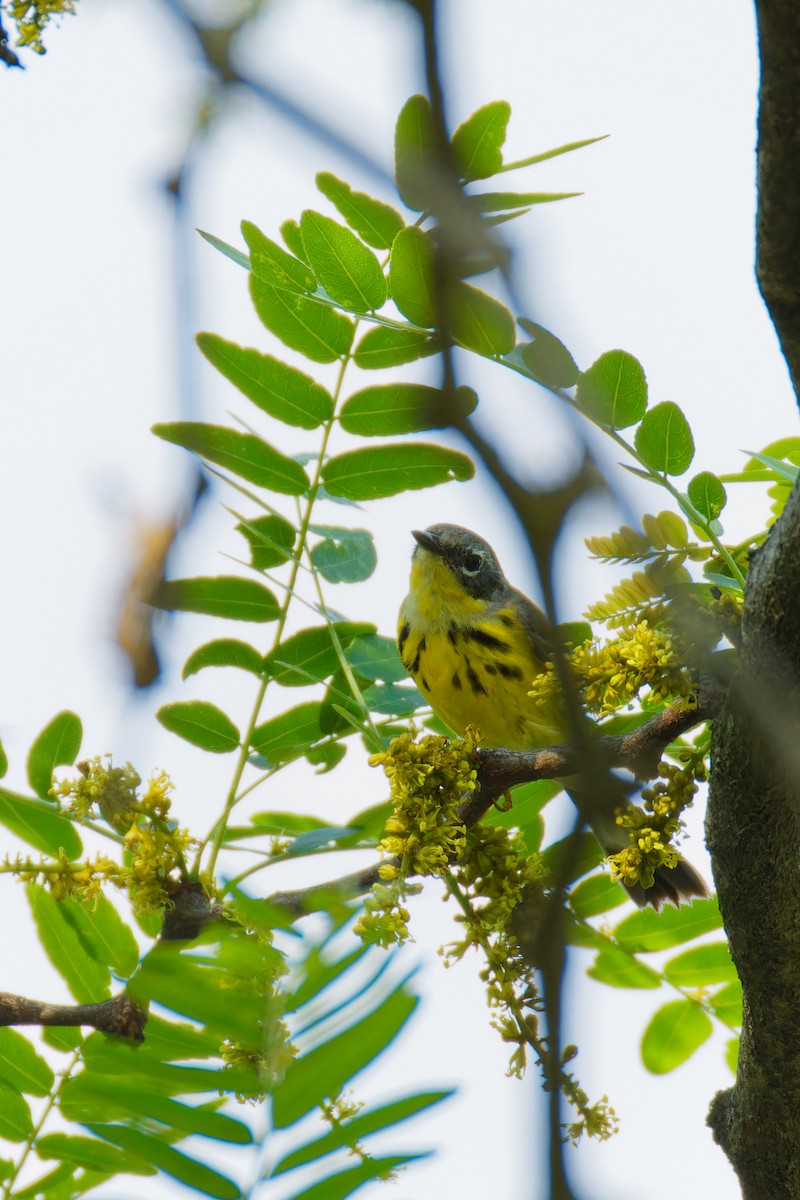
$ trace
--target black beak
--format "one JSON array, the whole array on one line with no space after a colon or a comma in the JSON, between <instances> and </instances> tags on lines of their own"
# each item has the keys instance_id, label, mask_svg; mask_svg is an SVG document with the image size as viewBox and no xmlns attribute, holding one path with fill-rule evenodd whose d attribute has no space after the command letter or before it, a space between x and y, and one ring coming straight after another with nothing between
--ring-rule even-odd
<instances>
[{"instance_id":1,"label":"black beak","mask_svg":"<svg viewBox=\"0 0 800 1200\"><path fill-rule=\"evenodd\" d=\"M438 556L443 556L444 552L442 547L436 536L428 531L411 530L412 534L418 545L429 552Z\"/></svg>"}]
</instances>

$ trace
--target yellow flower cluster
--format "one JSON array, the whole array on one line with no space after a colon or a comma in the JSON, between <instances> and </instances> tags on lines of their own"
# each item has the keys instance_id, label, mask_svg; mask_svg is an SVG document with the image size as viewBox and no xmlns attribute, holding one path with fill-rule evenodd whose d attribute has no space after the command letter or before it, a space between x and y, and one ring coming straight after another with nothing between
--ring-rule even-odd
<instances>
[{"instance_id":1,"label":"yellow flower cluster","mask_svg":"<svg viewBox=\"0 0 800 1200\"><path fill-rule=\"evenodd\" d=\"M617 817L617 823L629 830L630 846L609 857L611 871L628 887L639 883L646 888L653 886L655 874L660 866L674 867L679 855L671 842L682 828L681 813L690 805L697 790L697 781L705 780L706 770L703 759L695 757L683 768L668 762L662 762L659 767L659 781L642 791L643 807L631 805Z\"/></svg>"},{"instance_id":2,"label":"yellow flower cluster","mask_svg":"<svg viewBox=\"0 0 800 1200\"><path fill-rule=\"evenodd\" d=\"M104 883L111 883L119 887L123 886L123 869L111 859L99 854L93 861L70 862L61 848L56 859L36 864L29 860L18 859L14 866L14 874L22 883L38 883L48 888L55 900L72 899L82 901L91 901L102 891Z\"/></svg>"},{"instance_id":3,"label":"yellow flower cluster","mask_svg":"<svg viewBox=\"0 0 800 1200\"><path fill-rule=\"evenodd\" d=\"M45 54L45 49L40 36L52 16L64 14L75 14L74 0L10 0L7 6L10 16L16 21L19 46L28 47L38 54Z\"/></svg>"}]
</instances>

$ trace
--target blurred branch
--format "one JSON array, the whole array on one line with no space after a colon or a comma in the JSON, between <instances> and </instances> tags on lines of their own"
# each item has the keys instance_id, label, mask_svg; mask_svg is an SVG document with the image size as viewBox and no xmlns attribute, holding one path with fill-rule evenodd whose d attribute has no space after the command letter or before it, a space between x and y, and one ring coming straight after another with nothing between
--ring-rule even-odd
<instances>
[{"instance_id":1,"label":"blurred branch","mask_svg":"<svg viewBox=\"0 0 800 1200\"><path fill-rule=\"evenodd\" d=\"M104 1002L93 1004L65 1005L50 1004L7 993L0 993L0 1026L32 1025L47 1026L89 1026L106 1033L125 1037L140 1042L144 1040L143 1030L147 1019L147 1013L123 992Z\"/></svg>"},{"instance_id":2,"label":"blurred branch","mask_svg":"<svg viewBox=\"0 0 800 1200\"><path fill-rule=\"evenodd\" d=\"M7 66L23 68L22 64L16 54L11 48L8 43L8 34L3 25L2 18L2 13L0 13L0 61L5 62Z\"/></svg>"}]
</instances>

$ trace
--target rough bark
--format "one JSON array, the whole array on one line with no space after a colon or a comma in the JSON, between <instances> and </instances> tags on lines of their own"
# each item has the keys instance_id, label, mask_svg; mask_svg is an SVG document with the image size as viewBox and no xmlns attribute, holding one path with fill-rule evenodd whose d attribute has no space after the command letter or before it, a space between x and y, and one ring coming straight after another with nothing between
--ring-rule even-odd
<instances>
[{"instance_id":1,"label":"rough bark","mask_svg":"<svg viewBox=\"0 0 800 1200\"><path fill-rule=\"evenodd\" d=\"M738 1175L744 1200L800 1200L800 839L800 489L796 486L782 515L762 549L754 557L748 579L743 620L741 671L714 726L712 778L706 822L706 832L722 914L744 995L743 1027L736 1083L713 1099L707 1121ZM756 0L761 68L758 159L757 276L798 396L800 379L800 8L795 0Z\"/></svg>"}]
</instances>

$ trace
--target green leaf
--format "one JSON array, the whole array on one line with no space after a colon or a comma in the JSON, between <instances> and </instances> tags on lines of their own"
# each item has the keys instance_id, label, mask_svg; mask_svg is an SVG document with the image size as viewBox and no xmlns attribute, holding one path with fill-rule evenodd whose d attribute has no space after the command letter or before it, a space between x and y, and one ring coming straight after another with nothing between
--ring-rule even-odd
<instances>
[{"instance_id":1,"label":"green leaf","mask_svg":"<svg viewBox=\"0 0 800 1200\"><path fill-rule=\"evenodd\" d=\"M331 583L363 581L371 576L377 564L377 556L371 532L361 529L351 529L329 526L311 526L313 532L325 535L323 540L315 545L311 551L311 557L314 567Z\"/></svg>"},{"instance_id":2,"label":"green leaf","mask_svg":"<svg viewBox=\"0 0 800 1200\"><path fill-rule=\"evenodd\" d=\"M712 1034L712 1021L696 1002L685 998L666 1004L655 1013L644 1033L641 1046L642 1061L646 1069L655 1074L664 1074L673 1070L687 1060Z\"/></svg>"},{"instance_id":3,"label":"green leaf","mask_svg":"<svg viewBox=\"0 0 800 1200\"><path fill-rule=\"evenodd\" d=\"M368 245L378 249L389 249L395 236L404 225L403 219L393 207L362 192L353 190L349 184L328 172L322 172L316 175L316 186L335 206L348 224Z\"/></svg>"},{"instance_id":4,"label":"green leaf","mask_svg":"<svg viewBox=\"0 0 800 1200\"><path fill-rule=\"evenodd\" d=\"M459 386L445 405L444 394L440 389L420 384L406 383L394 383L368 387L355 393L347 399L341 409L340 422L343 430L361 436L391 436L440 428L472 413L478 404L478 396L471 387Z\"/></svg>"},{"instance_id":5,"label":"green leaf","mask_svg":"<svg viewBox=\"0 0 800 1200\"><path fill-rule=\"evenodd\" d=\"M90 1171L99 1171L110 1174L129 1173L144 1175L153 1175L157 1173L155 1168L139 1157L123 1151L97 1139L80 1136L73 1136L62 1133L51 1133L37 1139L36 1152L42 1160L55 1159L69 1163Z\"/></svg>"},{"instance_id":6,"label":"green leaf","mask_svg":"<svg viewBox=\"0 0 800 1200\"><path fill-rule=\"evenodd\" d=\"M793 484L797 479L800 474L800 468L763 453L749 452L754 460L766 466L780 477ZM747 472L751 463L745 465L745 472Z\"/></svg>"},{"instance_id":7,"label":"green leaf","mask_svg":"<svg viewBox=\"0 0 800 1200\"><path fill-rule=\"evenodd\" d=\"M576 885L570 893L569 902L576 915L585 919L608 911L624 903L627 897L623 889L609 873L604 872L590 876Z\"/></svg>"},{"instance_id":8,"label":"green leaf","mask_svg":"<svg viewBox=\"0 0 800 1200\"><path fill-rule=\"evenodd\" d=\"M580 372L570 352L560 340L541 326L522 317L519 322L524 331L534 339L521 347L522 360L540 382L549 388L570 388L577 382Z\"/></svg>"},{"instance_id":9,"label":"green leaf","mask_svg":"<svg viewBox=\"0 0 800 1200\"><path fill-rule=\"evenodd\" d=\"M430 236L416 226L411 226L398 233L392 246L388 282L390 295L400 312L416 325L428 328L435 326L437 308L433 264L433 247Z\"/></svg>"},{"instance_id":10,"label":"green leaf","mask_svg":"<svg viewBox=\"0 0 800 1200\"><path fill-rule=\"evenodd\" d=\"M234 576L217 576L165 581L159 590L157 603L161 608L261 623L276 619L280 610L279 604L271 591L259 582Z\"/></svg>"},{"instance_id":11,"label":"green leaf","mask_svg":"<svg viewBox=\"0 0 800 1200\"><path fill-rule=\"evenodd\" d=\"M108 969L95 961L84 949L76 933L66 919L57 901L43 888L35 884L27 884L26 892L41 944L52 964L62 977L76 1001L83 1003L99 1002L108 998L110 978Z\"/></svg>"},{"instance_id":12,"label":"green leaf","mask_svg":"<svg viewBox=\"0 0 800 1200\"><path fill-rule=\"evenodd\" d=\"M78 901L69 899L59 902L65 919L73 928L87 953L99 963L111 967L119 977L128 978L136 970L139 960L139 948L133 933L129 926L125 923L112 902L101 893L89 901Z\"/></svg>"},{"instance_id":13,"label":"green leaf","mask_svg":"<svg viewBox=\"0 0 800 1200\"><path fill-rule=\"evenodd\" d=\"M356 673L369 680L381 680L385 682L399 682L407 679L407 673L400 658L394 639L374 634L356 638L348 648L345 656Z\"/></svg>"},{"instance_id":14,"label":"green leaf","mask_svg":"<svg viewBox=\"0 0 800 1200\"><path fill-rule=\"evenodd\" d=\"M335 302L357 313L363 313L380 309L387 299L387 285L378 259L354 233L331 218L307 209L301 216L301 232L308 257L324 289Z\"/></svg>"},{"instance_id":15,"label":"green leaf","mask_svg":"<svg viewBox=\"0 0 800 1200\"><path fill-rule=\"evenodd\" d=\"M339 651L333 639L330 626L326 625L306 628L282 641L265 660L265 667L274 681L286 687L307 686L314 681L322 681L332 674L339 664ZM338 642L345 647L356 635L374 631L374 626L362 623L335 622L334 627Z\"/></svg>"},{"instance_id":16,"label":"green leaf","mask_svg":"<svg viewBox=\"0 0 800 1200\"><path fill-rule=\"evenodd\" d=\"M687 492L690 502L707 520L712 521L717 519L725 506L727 499L727 493L720 479L711 472L705 471L695 475L688 485Z\"/></svg>"},{"instance_id":17,"label":"green leaf","mask_svg":"<svg viewBox=\"0 0 800 1200\"><path fill-rule=\"evenodd\" d=\"M571 868L563 882L568 883L581 877L600 864L603 855L596 838L589 831L580 835L578 853L574 854L571 834L548 846L543 853L543 862L553 878L562 879L562 865L565 853L569 853Z\"/></svg>"},{"instance_id":18,"label":"green leaf","mask_svg":"<svg viewBox=\"0 0 800 1200\"><path fill-rule=\"evenodd\" d=\"M412 685L403 686L395 683L372 684L363 693L364 702L371 711L378 712L393 716L402 716L412 714L420 707L427 703L417 688Z\"/></svg>"},{"instance_id":19,"label":"green leaf","mask_svg":"<svg viewBox=\"0 0 800 1200\"><path fill-rule=\"evenodd\" d=\"M613 945L598 953L593 963L587 970L587 975L609 986L623 988L658 988L661 984L659 973Z\"/></svg>"},{"instance_id":20,"label":"green leaf","mask_svg":"<svg viewBox=\"0 0 800 1200\"><path fill-rule=\"evenodd\" d=\"M502 149L511 112L511 106L506 101L494 101L480 108L458 127L452 138L452 145L462 177L467 180L488 178L496 173L502 166Z\"/></svg>"},{"instance_id":21,"label":"green leaf","mask_svg":"<svg viewBox=\"0 0 800 1200\"><path fill-rule=\"evenodd\" d=\"M346 1168L315 1183L292 1195L288 1200L345 1200L366 1183L376 1180L385 1180L400 1168L426 1157L425 1153L372 1157L356 1166Z\"/></svg>"},{"instance_id":22,"label":"green leaf","mask_svg":"<svg viewBox=\"0 0 800 1200\"><path fill-rule=\"evenodd\" d=\"M740 1037L734 1037L728 1041L726 1048L725 1061L734 1077L737 1075L740 1046Z\"/></svg>"},{"instance_id":23,"label":"green leaf","mask_svg":"<svg viewBox=\"0 0 800 1200\"><path fill-rule=\"evenodd\" d=\"M483 356L506 355L514 348L516 337L514 320L509 310L488 294L464 282L457 284L451 291L449 301L450 330L454 338L464 346Z\"/></svg>"},{"instance_id":24,"label":"green leaf","mask_svg":"<svg viewBox=\"0 0 800 1200\"><path fill-rule=\"evenodd\" d=\"M251 264L249 256L238 250L210 233L198 229L197 232L211 245L232 261L250 272Z\"/></svg>"},{"instance_id":25,"label":"green leaf","mask_svg":"<svg viewBox=\"0 0 800 1200\"><path fill-rule=\"evenodd\" d=\"M325 1098L337 1095L348 1081L372 1062L395 1038L406 1023L418 1004L418 997L412 995L401 985L378 1006L358 1021L314 1049L291 1061L282 1082L273 1091L273 1120L275 1128L282 1129L292 1125Z\"/></svg>"},{"instance_id":26,"label":"green leaf","mask_svg":"<svg viewBox=\"0 0 800 1200\"><path fill-rule=\"evenodd\" d=\"M663 973L669 981L682 988L706 987L711 984L733 982L737 977L727 942L719 942L706 944L685 951L669 960L663 968Z\"/></svg>"},{"instance_id":27,"label":"green leaf","mask_svg":"<svg viewBox=\"0 0 800 1200\"><path fill-rule=\"evenodd\" d=\"M526 848L530 854L540 851L544 833L544 821L540 814L542 808L562 791L561 785L552 780L541 780L518 786L512 791L513 804L511 809L504 811L494 808L484 817L485 822L494 826L519 829Z\"/></svg>"},{"instance_id":28,"label":"green leaf","mask_svg":"<svg viewBox=\"0 0 800 1200\"><path fill-rule=\"evenodd\" d=\"M253 749L272 766L302 756L324 734L320 722L320 711L322 706L320 701L310 701L299 705L259 725L253 732L250 743Z\"/></svg>"},{"instance_id":29,"label":"green leaf","mask_svg":"<svg viewBox=\"0 0 800 1200\"><path fill-rule=\"evenodd\" d=\"M360 840L360 829L350 826L331 826L327 828L308 831L296 837L286 851L286 857L297 857L309 855L324 847L329 847L333 845L344 847L356 845Z\"/></svg>"},{"instance_id":30,"label":"green leaf","mask_svg":"<svg viewBox=\"0 0 800 1200\"><path fill-rule=\"evenodd\" d=\"M21 1093L0 1079L0 1137L12 1142L22 1142L33 1134L33 1123L28 1105Z\"/></svg>"},{"instance_id":31,"label":"green leaf","mask_svg":"<svg viewBox=\"0 0 800 1200\"><path fill-rule=\"evenodd\" d=\"M314 773L317 775L324 774L335 768L345 755L347 749L346 745L340 742L325 742L308 750L305 756L307 761L313 766L321 768Z\"/></svg>"},{"instance_id":32,"label":"green leaf","mask_svg":"<svg viewBox=\"0 0 800 1200\"><path fill-rule=\"evenodd\" d=\"M189 657L184 665L181 678L185 680L206 667L235 667L249 672L260 677L263 671L263 657L253 646L235 639L217 639L198 647Z\"/></svg>"},{"instance_id":33,"label":"green leaf","mask_svg":"<svg viewBox=\"0 0 800 1200\"><path fill-rule=\"evenodd\" d=\"M330 828L330 823L311 815L285 812L262 812L254 814L251 818L253 825L258 831L260 836L295 837L310 830Z\"/></svg>"},{"instance_id":34,"label":"green leaf","mask_svg":"<svg viewBox=\"0 0 800 1200\"><path fill-rule=\"evenodd\" d=\"M315 362L330 363L348 353L352 342L354 326L346 316L320 301L280 290L251 275L249 283L250 293L257 314L264 325L287 346Z\"/></svg>"},{"instance_id":35,"label":"green leaf","mask_svg":"<svg viewBox=\"0 0 800 1200\"><path fill-rule=\"evenodd\" d=\"M252 274L277 289L298 293L310 293L316 290L317 283L314 275L306 263L288 253L276 243L267 237L253 223L242 221L242 232L250 250L250 261Z\"/></svg>"},{"instance_id":36,"label":"green leaf","mask_svg":"<svg viewBox=\"0 0 800 1200\"><path fill-rule=\"evenodd\" d=\"M287 562L292 555L296 534L295 528L289 521L275 514L268 514L237 524L236 529L249 541L251 553L251 564L256 570L264 571Z\"/></svg>"},{"instance_id":37,"label":"green leaf","mask_svg":"<svg viewBox=\"0 0 800 1200\"><path fill-rule=\"evenodd\" d=\"M356 365L363 369L380 369L403 365L438 352L439 347L436 340L429 335L418 330L377 326L366 333L356 347L353 358Z\"/></svg>"},{"instance_id":38,"label":"green leaf","mask_svg":"<svg viewBox=\"0 0 800 1200\"><path fill-rule=\"evenodd\" d=\"M284 494L301 495L309 488L310 482L302 466L253 434L240 432L224 427L192 422L177 422L168 424L157 424L152 427L152 432L166 441L176 444L259 486Z\"/></svg>"},{"instance_id":39,"label":"green leaf","mask_svg":"<svg viewBox=\"0 0 800 1200\"><path fill-rule=\"evenodd\" d=\"M62 711L55 716L36 737L30 749L27 762L27 774L28 780L35 793L43 799L48 799L54 770L59 765L73 765L80 750L82 738L82 725L79 717L71 711Z\"/></svg>"},{"instance_id":40,"label":"green leaf","mask_svg":"<svg viewBox=\"0 0 800 1200\"><path fill-rule=\"evenodd\" d=\"M6 753L0 741L0 778L3 778L7 772L8 768L8 761Z\"/></svg>"},{"instance_id":41,"label":"green leaf","mask_svg":"<svg viewBox=\"0 0 800 1200\"><path fill-rule=\"evenodd\" d=\"M222 1200L239 1200L240 1190L233 1181L157 1139L134 1129L115 1125L89 1125L90 1132L140 1157L165 1173L201 1193Z\"/></svg>"},{"instance_id":42,"label":"green leaf","mask_svg":"<svg viewBox=\"0 0 800 1200\"><path fill-rule=\"evenodd\" d=\"M81 1047L83 1039L80 1027L42 1027L42 1039L47 1045L63 1053L72 1053Z\"/></svg>"},{"instance_id":43,"label":"green leaf","mask_svg":"<svg viewBox=\"0 0 800 1200\"><path fill-rule=\"evenodd\" d=\"M621 350L613 350L602 355L578 378L576 398L578 405L593 421L614 429L626 428L642 419L648 404L646 377L641 364L631 355Z\"/></svg>"},{"instance_id":44,"label":"green leaf","mask_svg":"<svg viewBox=\"0 0 800 1200\"><path fill-rule=\"evenodd\" d=\"M737 979L727 984L708 998L708 1002L719 1019L730 1026L741 1026L743 1017L742 1009L743 1005L743 995L741 982Z\"/></svg>"},{"instance_id":45,"label":"green leaf","mask_svg":"<svg viewBox=\"0 0 800 1200\"><path fill-rule=\"evenodd\" d=\"M694 444L691 430L685 417L678 405L669 400L656 405L645 414L636 432L634 441L636 449L643 462L654 471L675 476L683 474L688 468L694 456Z\"/></svg>"},{"instance_id":46,"label":"green leaf","mask_svg":"<svg viewBox=\"0 0 800 1200\"><path fill-rule=\"evenodd\" d=\"M27 1038L14 1029L0 1026L0 1077L11 1087L21 1092L39 1096L47 1096L53 1084L54 1076L48 1064L36 1051Z\"/></svg>"},{"instance_id":47,"label":"green leaf","mask_svg":"<svg viewBox=\"0 0 800 1200\"><path fill-rule=\"evenodd\" d=\"M6 789L0 788L0 823L12 833L39 851L52 857L57 857L62 848L70 861L79 857L82 851L82 843L76 828L71 822L54 811L52 803L19 795Z\"/></svg>"},{"instance_id":48,"label":"green leaf","mask_svg":"<svg viewBox=\"0 0 800 1200\"><path fill-rule=\"evenodd\" d=\"M431 172L436 159L436 142L432 110L426 96L415 95L408 100L399 114L395 131L395 179L402 201L412 210L421 211L428 208L435 194Z\"/></svg>"},{"instance_id":49,"label":"green leaf","mask_svg":"<svg viewBox=\"0 0 800 1200\"><path fill-rule=\"evenodd\" d=\"M214 753L227 753L239 747L241 733L227 715L213 704L203 701L188 701L165 705L156 711L156 718L163 727L195 746Z\"/></svg>"},{"instance_id":50,"label":"green leaf","mask_svg":"<svg viewBox=\"0 0 800 1200\"><path fill-rule=\"evenodd\" d=\"M286 246L294 257L304 262L306 261L306 254L303 242L299 223L292 218L283 222L280 227L280 231Z\"/></svg>"},{"instance_id":51,"label":"green leaf","mask_svg":"<svg viewBox=\"0 0 800 1200\"><path fill-rule=\"evenodd\" d=\"M559 201L580 196L580 192L566 193L555 193L535 192L523 193L501 192L487 192L470 195L466 197L479 213L490 213L499 212L532 206L538 204Z\"/></svg>"},{"instance_id":52,"label":"green leaf","mask_svg":"<svg viewBox=\"0 0 800 1200\"><path fill-rule=\"evenodd\" d=\"M656 951L670 948L722 927L722 920L715 896L707 899L699 899L676 908L667 905L659 914L650 908L642 909L625 918L613 931L614 940L621 946L635 953Z\"/></svg>"},{"instance_id":53,"label":"green leaf","mask_svg":"<svg viewBox=\"0 0 800 1200\"><path fill-rule=\"evenodd\" d=\"M272 1173L277 1175L319 1159L342 1147L352 1146L356 1142L369 1135L394 1126L441 1102L454 1094L452 1090L417 1093L364 1112L360 1113L329 1132L293 1151L277 1162Z\"/></svg>"},{"instance_id":54,"label":"green leaf","mask_svg":"<svg viewBox=\"0 0 800 1200\"><path fill-rule=\"evenodd\" d=\"M454 480L464 481L473 477L475 469L473 463L466 455L445 447L424 443L415 443L362 448L344 453L328 460L322 469L322 480L329 493L357 501L380 499L405 491L419 489Z\"/></svg>"},{"instance_id":55,"label":"green leaf","mask_svg":"<svg viewBox=\"0 0 800 1200\"><path fill-rule=\"evenodd\" d=\"M314 429L332 416L334 407L331 395L311 377L273 357L251 348L245 348L211 333L199 333L196 338L197 345L208 361L246 396L263 411L286 424L306 429Z\"/></svg>"}]
</instances>

